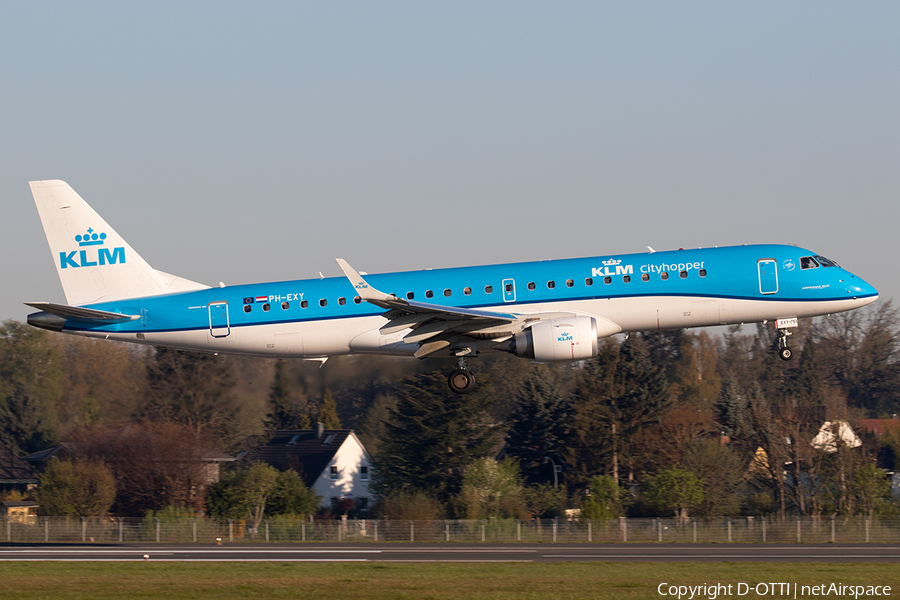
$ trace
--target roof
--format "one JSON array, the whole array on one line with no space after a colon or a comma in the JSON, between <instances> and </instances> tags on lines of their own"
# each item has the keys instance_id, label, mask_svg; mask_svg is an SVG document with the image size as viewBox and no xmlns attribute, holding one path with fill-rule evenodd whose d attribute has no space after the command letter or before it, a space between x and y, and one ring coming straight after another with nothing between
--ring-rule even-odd
<instances>
[{"instance_id":1,"label":"roof","mask_svg":"<svg viewBox=\"0 0 900 600\"><path fill-rule=\"evenodd\" d=\"M58 443L51 447L22 457L23 460L29 463L45 463L55 456L63 459L69 459L73 457L77 450L75 445L67 443Z\"/></svg>"},{"instance_id":2,"label":"roof","mask_svg":"<svg viewBox=\"0 0 900 600\"><path fill-rule=\"evenodd\" d=\"M35 507L39 507L38 503L34 501L4 501L0 502L0 506L8 508Z\"/></svg>"},{"instance_id":3,"label":"roof","mask_svg":"<svg viewBox=\"0 0 900 600\"><path fill-rule=\"evenodd\" d=\"M35 469L29 464L17 456L8 448L4 445L0 443L0 481L13 482L37 482L37 475Z\"/></svg>"},{"instance_id":4,"label":"roof","mask_svg":"<svg viewBox=\"0 0 900 600\"><path fill-rule=\"evenodd\" d=\"M301 475L308 487L312 486L317 478L326 468L338 450L353 433L351 429L324 430L320 438L315 430L291 430L276 430L266 443L248 452L247 460L266 462L281 471L292 469Z\"/></svg>"},{"instance_id":5,"label":"roof","mask_svg":"<svg viewBox=\"0 0 900 600\"><path fill-rule=\"evenodd\" d=\"M78 449L78 444L61 442L47 449L27 455L21 459L39 466L55 457L64 460L73 459L77 453ZM235 457L217 451L201 448L198 451L203 461L213 463L235 461Z\"/></svg>"},{"instance_id":6,"label":"roof","mask_svg":"<svg viewBox=\"0 0 900 600\"><path fill-rule=\"evenodd\" d=\"M897 431L900 427L900 419L893 418L895 419L862 419L857 422L861 430L873 433L879 437L891 432Z\"/></svg>"}]
</instances>

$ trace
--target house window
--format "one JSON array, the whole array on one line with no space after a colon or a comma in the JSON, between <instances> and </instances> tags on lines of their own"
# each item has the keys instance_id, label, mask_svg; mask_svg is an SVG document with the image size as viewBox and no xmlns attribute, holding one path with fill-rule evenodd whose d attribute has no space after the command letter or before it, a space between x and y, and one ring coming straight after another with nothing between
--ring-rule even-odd
<instances>
[{"instance_id":1,"label":"house window","mask_svg":"<svg viewBox=\"0 0 900 600\"><path fill-rule=\"evenodd\" d=\"M330 479L333 480L337 480L338 478L339 471L337 466L331 466L330 469Z\"/></svg>"},{"instance_id":2,"label":"house window","mask_svg":"<svg viewBox=\"0 0 900 600\"><path fill-rule=\"evenodd\" d=\"M363 480L367 480L369 479L369 475L368 466L361 466L360 469L360 479Z\"/></svg>"},{"instance_id":3,"label":"house window","mask_svg":"<svg viewBox=\"0 0 900 600\"><path fill-rule=\"evenodd\" d=\"M331 434L327 435L323 442L323 444L329 444L334 440L335 436L335 434Z\"/></svg>"},{"instance_id":4,"label":"house window","mask_svg":"<svg viewBox=\"0 0 900 600\"><path fill-rule=\"evenodd\" d=\"M369 499L366 497L359 497L356 502L356 508L361 511L368 511L369 507Z\"/></svg>"}]
</instances>

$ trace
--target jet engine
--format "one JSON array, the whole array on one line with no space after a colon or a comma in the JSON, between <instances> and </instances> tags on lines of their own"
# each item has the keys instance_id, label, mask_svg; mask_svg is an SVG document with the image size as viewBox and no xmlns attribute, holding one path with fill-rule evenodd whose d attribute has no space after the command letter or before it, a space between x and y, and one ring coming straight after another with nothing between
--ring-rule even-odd
<instances>
[{"instance_id":1,"label":"jet engine","mask_svg":"<svg viewBox=\"0 0 900 600\"><path fill-rule=\"evenodd\" d=\"M598 355L598 344L597 323L594 317L587 316L575 316L541 321L516 334L512 351L518 356L532 359L541 362L576 361L591 358Z\"/></svg>"}]
</instances>

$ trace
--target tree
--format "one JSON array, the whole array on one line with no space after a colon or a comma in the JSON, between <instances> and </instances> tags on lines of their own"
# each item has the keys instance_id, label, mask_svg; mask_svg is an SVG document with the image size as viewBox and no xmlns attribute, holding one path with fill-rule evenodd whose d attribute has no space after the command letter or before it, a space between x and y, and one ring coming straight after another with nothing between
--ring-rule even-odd
<instances>
[{"instance_id":1,"label":"tree","mask_svg":"<svg viewBox=\"0 0 900 600\"><path fill-rule=\"evenodd\" d=\"M516 407L511 417L512 424L506 436L506 453L519 459L523 473L530 483L546 483L554 480L546 459L548 455L555 457L557 463L565 453L566 441L570 433L570 423L572 415L572 403L560 394L559 387L553 380L551 370L542 365L534 369L523 382L521 389L516 396Z\"/></svg>"},{"instance_id":2,"label":"tree","mask_svg":"<svg viewBox=\"0 0 900 600\"><path fill-rule=\"evenodd\" d=\"M149 390L148 399L142 410L142 415L152 420L179 424L191 428L198 436L210 433L220 438L231 439L239 429L239 410L231 391L234 382L232 369L227 357L210 354L191 352L159 347L148 367L148 380Z\"/></svg>"},{"instance_id":3,"label":"tree","mask_svg":"<svg viewBox=\"0 0 900 600\"><path fill-rule=\"evenodd\" d=\"M502 518L526 518L527 510L523 500L523 482L518 463L512 457L498 461L488 456L474 462L465 469L460 497L461 510L467 519Z\"/></svg>"},{"instance_id":4,"label":"tree","mask_svg":"<svg viewBox=\"0 0 900 600\"><path fill-rule=\"evenodd\" d=\"M289 470L278 473L274 487L267 501L265 511L267 515L291 515L304 516L314 513L320 505L321 497L313 491L307 488L303 480L296 471Z\"/></svg>"},{"instance_id":5,"label":"tree","mask_svg":"<svg viewBox=\"0 0 900 600\"><path fill-rule=\"evenodd\" d=\"M269 409L266 420L266 428L271 429L286 429L292 427L297 417L296 406L291 397L289 378L287 372L285 360L278 360L275 364L275 373L269 396Z\"/></svg>"},{"instance_id":6,"label":"tree","mask_svg":"<svg viewBox=\"0 0 900 600\"><path fill-rule=\"evenodd\" d=\"M398 393L397 409L390 411L390 418L376 464L375 479L385 495L402 491L421 490L443 502L458 494L461 488L463 470L471 463L487 455L494 440L495 426L490 424L484 410L483 398L478 392L467 394L454 394L447 389L445 376L439 372L431 372L408 378Z\"/></svg>"},{"instance_id":7,"label":"tree","mask_svg":"<svg viewBox=\"0 0 900 600\"><path fill-rule=\"evenodd\" d=\"M631 442L636 433L645 425L657 419L673 402L665 375L661 367L652 363L641 336L629 336L617 349L612 342L606 344L597 357L587 364L573 400L575 416L566 459L576 483L585 484L593 475L604 472L611 461L613 478L619 482L620 460L624 459L628 465L629 481L633 478L635 453L639 451Z\"/></svg>"},{"instance_id":8,"label":"tree","mask_svg":"<svg viewBox=\"0 0 900 600\"><path fill-rule=\"evenodd\" d=\"M624 516L629 500L628 493L616 483L612 476L606 475L599 475L592 478L586 492L586 496L581 505L581 516L589 519L602 521Z\"/></svg>"},{"instance_id":9,"label":"tree","mask_svg":"<svg viewBox=\"0 0 900 600\"><path fill-rule=\"evenodd\" d=\"M323 399L322 403L319 408L318 417L318 422L323 423L326 429L341 429L341 423L337 413L337 408L330 390L326 390Z\"/></svg>"},{"instance_id":10,"label":"tree","mask_svg":"<svg viewBox=\"0 0 900 600\"><path fill-rule=\"evenodd\" d=\"M704 495L701 482L694 474L677 468L667 468L648 478L645 482L644 496L650 504L661 511L672 510L677 518L685 521L688 517L688 510L697 506L703 501Z\"/></svg>"},{"instance_id":11,"label":"tree","mask_svg":"<svg viewBox=\"0 0 900 600\"><path fill-rule=\"evenodd\" d=\"M37 498L41 512L46 515L59 516L71 515L84 517L91 516L101 516L107 513L116 498L116 482L110 470L101 461L81 460L76 462L66 461L52 461L40 476Z\"/></svg>"},{"instance_id":12,"label":"tree","mask_svg":"<svg viewBox=\"0 0 900 600\"><path fill-rule=\"evenodd\" d=\"M55 439L55 405L61 394L61 378L58 353L48 344L46 332L9 319L0 326L0 441L16 453L37 452Z\"/></svg>"},{"instance_id":13,"label":"tree","mask_svg":"<svg viewBox=\"0 0 900 600\"><path fill-rule=\"evenodd\" d=\"M221 518L247 518L253 529L257 530L265 514L267 501L275 489L279 473L275 468L258 460L248 468L229 471L222 476L220 480L210 488L207 500L210 512L214 516Z\"/></svg>"},{"instance_id":14,"label":"tree","mask_svg":"<svg viewBox=\"0 0 900 600\"><path fill-rule=\"evenodd\" d=\"M712 516L735 515L740 514L740 490L746 465L744 461L732 450L715 439L700 439L689 445L683 456L682 465L685 470L695 475L702 485L703 499L696 504L695 515L707 517Z\"/></svg>"},{"instance_id":15,"label":"tree","mask_svg":"<svg viewBox=\"0 0 900 600\"><path fill-rule=\"evenodd\" d=\"M116 512L133 516L145 515L149 510L157 510L169 506L182 506L200 511L205 508L204 498L208 479L207 468L200 440L192 427L170 423L133 423L125 426L93 427L73 433L70 439L72 446L77 448L79 457L103 461L113 472L117 480Z\"/></svg>"}]
</instances>

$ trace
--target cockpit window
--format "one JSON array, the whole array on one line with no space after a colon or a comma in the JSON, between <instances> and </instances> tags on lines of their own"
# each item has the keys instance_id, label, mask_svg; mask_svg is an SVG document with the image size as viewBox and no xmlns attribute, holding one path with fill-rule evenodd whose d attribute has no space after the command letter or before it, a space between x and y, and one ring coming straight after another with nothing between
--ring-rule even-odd
<instances>
[{"instance_id":1,"label":"cockpit window","mask_svg":"<svg viewBox=\"0 0 900 600\"><path fill-rule=\"evenodd\" d=\"M800 260L801 269L809 269L818 268L819 266L816 260L812 257L801 257Z\"/></svg>"},{"instance_id":2,"label":"cockpit window","mask_svg":"<svg viewBox=\"0 0 900 600\"><path fill-rule=\"evenodd\" d=\"M827 258L820 255L818 255L814 258L824 267L832 267L839 266L837 263Z\"/></svg>"}]
</instances>

